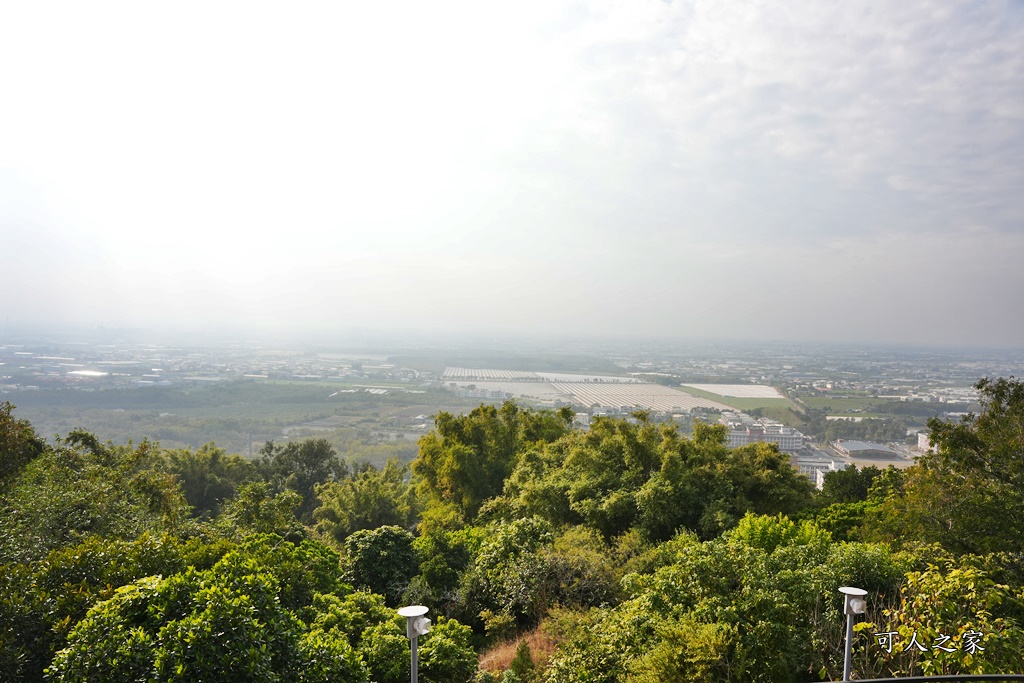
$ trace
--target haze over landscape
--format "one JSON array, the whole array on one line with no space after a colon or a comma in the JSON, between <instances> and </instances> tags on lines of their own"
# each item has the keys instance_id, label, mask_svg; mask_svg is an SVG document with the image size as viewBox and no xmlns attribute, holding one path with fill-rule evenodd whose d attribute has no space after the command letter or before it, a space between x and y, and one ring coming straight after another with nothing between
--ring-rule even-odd
<instances>
[{"instance_id":1,"label":"haze over landscape","mask_svg":"<svg viewBox=\"0 0 1024 683\"><path fill-rule=\"evenodd\" d=\"M1024 1L524 0L520 2L100 3L0 3L0 580L0 682L152 681L327 683L659 683L666 680L758 683L996 676L1024 671L1024 37Z\"/></svg>"},{"instance_id":2,"label":"haze over landscape","mask_svg":"<svg viewBox=\"0 0 1024 683\"><path fill-rule=\"evenodd\" d=\"M0 325L137 327L156 330L341 333L354 330L823 340L937 345L1020 346L1024 331L1019 301L1024 290L1024 86L1024 4L1011 2L856 2L848 3L672 2L585 3L584 2L319 4L286 7L240 4L6 4L0 11L0 277L5 288Z\"/></svg>"}]
</instances>

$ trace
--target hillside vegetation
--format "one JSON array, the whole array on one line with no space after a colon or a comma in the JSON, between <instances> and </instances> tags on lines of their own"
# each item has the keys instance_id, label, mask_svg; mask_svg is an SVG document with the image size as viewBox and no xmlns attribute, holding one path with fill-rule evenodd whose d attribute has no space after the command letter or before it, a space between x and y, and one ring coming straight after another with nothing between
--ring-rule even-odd
<instances>
[{"instance_id":1,"label":"hillside vegetation","mask_svg":"<svg viewBox=\"0 0 1024 683\"><path fill-rule=\"evenodd\" d=\"M457 415L441 412L410 463L358 464L324 438L265 445L252 460L216 447L162 449L155 443L107 444L79 429L49 444L7 404L0 404L0 681L326 681L395 683L409 680L409 645L397 606L426 604L435 625L420 641L420 681L530 683L696 681L817 681L842 677L844 620L839 586L865 588L869 607L855 635L854 671L860 676L1024 672L1024 384L1012 378L981 381L982 410L960 423L930 422L938 450L907 470L853 469L830 474L819 493L772 444L726 449L724 427L697 423L689 438L639 412L630 419L596 418L586 432L572 428L572 411L534 412L510 402Z\"/></svg>"}]
</instances>

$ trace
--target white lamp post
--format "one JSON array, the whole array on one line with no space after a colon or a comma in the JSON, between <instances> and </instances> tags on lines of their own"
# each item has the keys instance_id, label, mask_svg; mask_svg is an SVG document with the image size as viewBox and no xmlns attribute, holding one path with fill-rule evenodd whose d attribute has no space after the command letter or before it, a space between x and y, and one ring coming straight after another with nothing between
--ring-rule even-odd
<instances>
[{"instance_id":1,"label":"white lamp post","mask_svg":"<svg viewBox=\"0 0 1024 683\"><path fill-rule=\"evenodd\" d=\"M411 683L418 683L418 636L426 634L431 628L431 620L424 616L428 611L428 607L416 605L404 607L398 610L399 615L407 618L407 636L410 640L411 646Z\"/></svg>"},{"instance_id":2,"label":"white lamp post","mask_svg":"<svg viewBox=\"0 0 1024 683\"><path fill-rule=\"evenodd\" d=\"M866 602L863 598L868 594L866 590L845 586L838 589L844 596L844 612L847 616L844 672L843 681L850 681L852 654L853 620L855 614L863 614L866 610Z\"/></svg>"}]
</instances>

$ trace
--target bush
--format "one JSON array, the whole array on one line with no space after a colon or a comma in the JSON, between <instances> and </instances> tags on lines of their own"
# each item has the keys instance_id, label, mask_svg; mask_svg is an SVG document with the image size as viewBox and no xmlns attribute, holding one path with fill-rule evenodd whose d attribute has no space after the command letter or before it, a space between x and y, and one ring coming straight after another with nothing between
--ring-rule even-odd
<instances>
[{"instance_id":1,"label":"bush","mask_svg":"<svg viewBox=\"0 0 1024 683\"><path fill-rule=\"evenodd\" d=\"M412 577L419 573L416 555L413 549L413 537L411 533L397 526L384 526L376 529L356 531L345 539L345 578L357 587L385 595L388 606L396 606Z\"/></svg>"},{"instance_id":2,"label":"bush","mask_svg":"<svg viewBox=\"0 0 1024 683\"><path fill-rule=\"evenodd\" d=\"M223 680L274 683L291 680L329 680L363 682L367 677L361 661L342 630L317 628L307 632L303 624L284 603L299 601L300 591L290 597L274 571L274 553L263 554L263 562L247 547L227 554L213 568L201 572L191 568L170 578L148 577L117 589L110 599L96 603L68 636L68 646L57 654L47 674L56 681L156 679L170 681ZM283 556L282 574L302 577L300 571L288 564L302 556L301 549L283 542L276 560ZM315 565L302 580L309 586L317 585Z\"/></svg>"}]
</instances>

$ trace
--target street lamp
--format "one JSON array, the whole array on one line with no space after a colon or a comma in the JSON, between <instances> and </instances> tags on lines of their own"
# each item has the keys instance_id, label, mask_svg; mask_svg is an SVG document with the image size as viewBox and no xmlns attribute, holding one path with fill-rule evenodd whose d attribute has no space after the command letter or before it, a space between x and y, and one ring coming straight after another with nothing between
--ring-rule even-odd
<instances>
[{"instance_id":1,"label":"street lamp","mask_svg":"<svg viewBox=\"0 0 1024 683\"><path fill-rule=\"evenodd\" d=\"M431 620L424 616L428 611L428 607L416 605L400 608L397 613L407 619L407 636L410 640L411 646L411 683L418 683L418 636L428 633L431 628Z\"/></svg>"},{"instance_id":2,"label":"street lamp","mask_svg":"<svg viewBox=\"0 0 1024 683\"><path fill-rule=\"evenodd\" d=\"M866 590L845 586L838 589L844 596L844 612L847 616L844 672L843 681L850 681L852 654L853 620L855 614L863 614L866 610L866 602L863 598L868 594Z\"/></svg>"}]
</instances>

